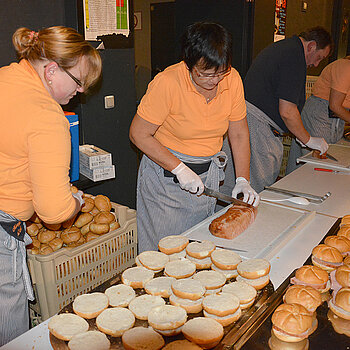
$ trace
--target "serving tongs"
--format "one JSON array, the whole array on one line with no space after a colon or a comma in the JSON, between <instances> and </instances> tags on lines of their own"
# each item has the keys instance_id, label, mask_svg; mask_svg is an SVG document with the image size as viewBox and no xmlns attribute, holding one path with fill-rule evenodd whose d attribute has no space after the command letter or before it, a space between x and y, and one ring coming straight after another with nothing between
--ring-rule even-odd
<instances>
[{"instance_id":1,"label":"serving tongs","mask_svg":"<svg viewBox=\"0 0 350 350\"><path fill-rule=\"evenodd\" d=\"M328 192L323 195L324 196L319 196L311 194L300 192L288 190L277 188L271 186L267 186L266 185L265 190L273 191L273 192L285 194L295 196L304 197L306 198L311 202L316 204L320 204L325 200L331 195L331 192Z\"/></svg>"}]
</instances>

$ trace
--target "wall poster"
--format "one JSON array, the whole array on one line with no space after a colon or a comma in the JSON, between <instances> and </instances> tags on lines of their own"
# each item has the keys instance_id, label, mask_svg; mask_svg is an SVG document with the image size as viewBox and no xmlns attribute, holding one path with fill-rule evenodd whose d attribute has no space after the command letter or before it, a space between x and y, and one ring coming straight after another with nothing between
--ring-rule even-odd
<instances>
[{"instance_id":1,"label":"wall poster","mask_svg":"<svg viewBox=\"0 0 350 350\"><path fill-rule=\"evenodd\" d=\"M113 34L122 34L128 37L129 33L129 15L128 0L83 0L84 20L84 32L86 40L96 41L98 36Z\"/></svg>"},{"instance_id":2,"label":"wall poster","mask_svg":"<svg viewBox=\"0 0 350 350\"><path fill-rule=\"evenodd\" d=\"M276 0L275 15L275 24L274 41L278 41L283 39L285 38L286 22L286 20L287 0Z\"/></svg>"}]
</instances>

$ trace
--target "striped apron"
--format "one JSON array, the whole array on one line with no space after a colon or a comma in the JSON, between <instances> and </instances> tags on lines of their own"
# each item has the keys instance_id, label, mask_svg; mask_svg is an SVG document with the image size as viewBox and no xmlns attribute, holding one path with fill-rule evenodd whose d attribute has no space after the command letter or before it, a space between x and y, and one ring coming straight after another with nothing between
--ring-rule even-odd
<instances>
[{"instance_id":1,"label":"striped apron","mask_svg":"<svg viewBox=\"0 0 350 350\"><path fill-rule=\"evenodd\" d=\"M198 196L180 188L179 184L174 182L174 178L164 176L164 169L150 159L145 155L143 155L138 173L137 194L137 217L138 239L138 249L139 253L146 250L157 250L159 240L165 236L181 234L214 213L216 199L205 195ZM183 162L197 164L211 162L208 171L199 175L205 185L206 186L215 190L219 189L219 182L223 180L224 176L223 167L226 165L227 157L224 152L220 152L213 156L209 157L193 157L170 150L168 150Z\"/></svg>"},{"instance_id":2,"label":"striped apron","mask_svg":"<svg viewBox=\"0 0 350 350\"><path fill-rule=\"evenodd\" d=\"M0 346L3 345L29 330L29 319L28 300L34 300L34 296L26 260L26 250L25 246L33 242L27 233L24 237L24 242L18 240L8 234L0 224ZM18 221L14 217L0 210L0 222L5 222Z\"/></svg>"},{"instance_id":3,"label":"striped apron","mask_svg":"<svg viewBox=\"0 0 350 350\"><path fill-rule=\"evenodd\" d=\"M345 121L337 117L333 118L329 118L329 102L326 100L312 95L307 100L301 114L302 121L305 128L311 136L318 137L323 137L327 143L335 144L343 137ZM290 150L286 173L288 174L303 164L303 163L297 165L296 159L310 152L310 149L301 147L293 138Z\"/></svg>"}]
</instances>

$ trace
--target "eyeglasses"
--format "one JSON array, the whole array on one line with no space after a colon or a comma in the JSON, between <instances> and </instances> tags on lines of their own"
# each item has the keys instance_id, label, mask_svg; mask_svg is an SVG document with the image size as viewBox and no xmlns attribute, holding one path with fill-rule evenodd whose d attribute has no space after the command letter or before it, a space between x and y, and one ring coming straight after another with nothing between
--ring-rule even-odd
<instances>
[{"instance_id":1,"label":"eyeglasses","mask_svg":"<svg viewBox=\"0 0 350 350\"><path fill-rule=\"evenodd\" d=\"M79 87L83 87L83 83L78 79L71 73L69 71L62 67L59 67L76 83Z\"/></svg>"},{"instance_id":2,"label":"eyeglasses","mask_svg":"<svg viewBox=\"0 0 350 350\"><path fill-rule=\"evenodd\" d=\"M195 70L198 77L207 78L209 79L214 78L222 78L226 76L230 73L231 69L231 65L227 70L221 72L212 74L213 73L204 73L200 72L194 65L193 69Z\"/></svg>"}]
</instances>

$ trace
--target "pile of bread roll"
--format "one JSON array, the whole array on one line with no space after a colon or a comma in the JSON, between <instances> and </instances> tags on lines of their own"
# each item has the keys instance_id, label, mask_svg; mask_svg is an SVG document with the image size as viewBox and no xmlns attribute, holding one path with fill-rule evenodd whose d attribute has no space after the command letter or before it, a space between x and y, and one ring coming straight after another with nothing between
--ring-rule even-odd
<instances>
[{"instance_id":1,"label":"pile of bread roll","mask_svg":"<svg viewBox=\"0 0 350 350\"><path fill-rule=\"evenodd\" d=\"M269 345L272 350L283 348L284 343L295 343L295 349L308 349L309 345L308 338L317 328L316 309L324 302L328 302L328 318L332 324L335 331L350 337L350 214L342 218L337 235L327 236L323 243L313 248L311 257L312 265L305 265L296 270L295 275L291 280L291 284L283 297L284 303L276 309L272 317L273 327ZM327 291L332 290L332 295Z\"/></svg>"},{"instance_id":2,"label":"pile of bread roll","mask_svg":"<svg viewBox=\"0 0 350 350\"><path fill-rule=\"evenodd\" d=\"M27 247L32 254L37 254L48 255L64 247L73 248L79 246L96 238L103 234L110 232L120 227L120 226L113 212L111 212L112 207L109 197L102 195L98 195L94 197L88 194L83 195L85 203L82 207L80 212L76 216L65 222L58 224L48 224L43 222L35 213L30 220L26 222L26 230L32 239L32 244ZM72 185L72 192L77 191L76 187Z\"/></svg>"},{"instance_id":3,"label":"pile of bread roll","mask_svg":"<svg viewBox=\"0 0 350 350\"><path fill-rule=\"evenodd\" d=\"M84 319L95 319L95 332L112 337L120 337L125 349L135 350L180 349L209 349L217 345L224 335L224 327L236 322L241 316L243 310L252 306L259 292L268 282L269 262L262 259L252 259L243 261L237 253L229 250L217 248L212 241L190 242L185 236L168 236L159 241L159 251L144 251L135 258L136 266L125 269L121 276L121 283L108 288L104 293L91 293L78 296L73 303L74 314L63 314L53 317L48 326L51 333L60 339L68 341L68 348L77 337L82 338L81 329L77 328L77 335L72 334L73 325L67 328L70 319L85 325ZM56 319L64 317L68 315L64 326L69 334L52 326ZM147 327L134 326L137 319L147 323ZM171 337L182 333L185 339L171 341ZM240 272L248 280L234 281ZM264 283L254 281L264 276ZM84 328L83 333L89 330Z\"/></svg>"}]
</instances>

